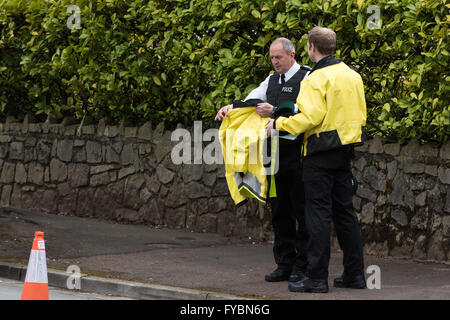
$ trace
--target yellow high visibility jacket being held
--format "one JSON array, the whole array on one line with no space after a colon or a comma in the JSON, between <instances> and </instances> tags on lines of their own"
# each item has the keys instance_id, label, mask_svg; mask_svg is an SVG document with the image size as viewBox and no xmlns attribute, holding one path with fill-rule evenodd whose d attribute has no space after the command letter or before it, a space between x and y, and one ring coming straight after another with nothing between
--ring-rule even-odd
<instances>
[{"instance_id":1,"label":"yellow high visibility jacket being held","mask_svg":"<svg viewBox=\"0 0 450 320\"><path fill-rule=\"evenodd\" d=\"M263 118L255 112L255 107L245 107L228 110L229 116L224 118L219 129L219 138L221 145L225 168L225 175L230 194L236 205L239 206L247 202L247 198L255 198L264 203L265 203L268 192L267 170L264 166L263 154L264 142L266 138L265 129L268 122L268 118Z\"/></svg>"},{"instance_id":2,"label":"yellow high visibility jacket being held","mask_svg":"<svg viewBox=\"0 0 450 320\"><path fill-rule=\"evenodd\" d=\"M363 137L367 114L363 83L360 75L341 61L329 55L317 64L322 63L320 67L312 71L308 77L302 81L297 103L300 112L294 116L277 118L274 124L274 129L286 131L292 134L304 133L304 155L307 156L319 152L335 149L345 145L359 145L363 143Z\"/></svg>"}]
</instances>

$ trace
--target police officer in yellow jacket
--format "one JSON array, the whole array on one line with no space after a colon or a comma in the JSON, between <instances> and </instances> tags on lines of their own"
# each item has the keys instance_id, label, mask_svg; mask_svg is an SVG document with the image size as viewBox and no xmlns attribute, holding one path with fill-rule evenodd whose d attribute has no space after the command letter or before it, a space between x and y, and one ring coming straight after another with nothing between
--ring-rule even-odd
<instances>
[{"instance_id":1,"label":"police officer in yellow jacket","mask_svg":"<svg viewBox=\"0 0 450 320\"><path fill-rule=\"evenodd\" d=\"M265 276L265 281L274 282L288 280L294 282L303 279L307 264L306 247L308 236L306 230L304 214L304 197L303 184L301 176L301 157L302 137L284 136L279 136L279 168L275 176L275 181L277 197L270 199L272 214L272 224L275 236L274 241L273 252L277 268ZM282 108L288 106L290 102L293 107L291 111L293 115L299 109L295 104L301 84L312 69L307 66L300 66L295 60L295 50L291 41L285 38L278 38L272 42L269 52L275 72L267 77L263 83L246 97L245 101L251 103L260 100L255 111L262 117L270 117L290 111ZM228 111L233 108L232 104L220 109L215 119L220 120L224 117L229 116Z\"/></svg>"},{"instance_id":2,"label":"police officer in yellow jacket","mask_svg":"<svg viewBox=\"0 0 450 320\"><path fill-rule=\"evenodd\" d=\"M336 46L336 34L328 28L314 27L308 34L308 53L312 61L316 63L311 73L302 83L297 102L301 113L290 117L281 117L270 121L266 129L269 136L271 128L293 134L304 133L303 179L305 187L305 206L306 223L309 236L307 278L296 282L289 283L289 291L324 293L328 292L328 269L330 254L330 223L332 218L343 255L344 272L342 276L334 280L334 287L365 288L362 242L358 220L353 208L352 197L353 196L351 162L353 155L353 146L363 144L363 134L366 121L366 107L363 84L360 75L351 69L346 64L332 56Z\"/></svg>"}]
</instances>

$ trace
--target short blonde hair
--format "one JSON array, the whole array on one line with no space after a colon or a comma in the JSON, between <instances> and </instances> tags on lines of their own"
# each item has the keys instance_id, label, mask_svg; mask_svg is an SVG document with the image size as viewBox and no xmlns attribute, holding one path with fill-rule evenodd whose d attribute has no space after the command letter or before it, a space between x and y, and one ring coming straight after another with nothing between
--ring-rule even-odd
<instances>
[{"instance_id":1,"label":"short blonde hair","mask_svg":"<svg viewBox=\"0 0 450 320\"><path fill-rule=\"evenodd\" d=\"M308 32L308 39L309 43L314 45L321 54L328 55L334 54L336 47L336 36L335 32L330 29L317 26L313 28Z\"/></svg>"}]
</instances>

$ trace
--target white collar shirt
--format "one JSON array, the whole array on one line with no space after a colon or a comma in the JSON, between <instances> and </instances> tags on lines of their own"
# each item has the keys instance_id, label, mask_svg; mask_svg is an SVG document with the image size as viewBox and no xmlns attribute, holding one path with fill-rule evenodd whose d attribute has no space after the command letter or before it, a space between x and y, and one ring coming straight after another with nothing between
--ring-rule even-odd
<instances>
[{"instance_id":1,"label":"white collar shirt","mask_svg":"<svg viewBox=\"0 0 450 320\"><path fill-rule=\"evenodd\" d=\"M268 76L267 76L265 80L256 88L251 91L249 95L244 100L257 99L264 101L267 101L267 96L266 94L269 82L269 80L272 74ZM300 68L300 66L296 61L291 67L285 74L285 82L286 82L293 77L292 76L296 74ZM298 107L295 103L295 112L298 112ZM278 83L281 84L281 75L278 80Z\"/></svg>"}]
</instances>

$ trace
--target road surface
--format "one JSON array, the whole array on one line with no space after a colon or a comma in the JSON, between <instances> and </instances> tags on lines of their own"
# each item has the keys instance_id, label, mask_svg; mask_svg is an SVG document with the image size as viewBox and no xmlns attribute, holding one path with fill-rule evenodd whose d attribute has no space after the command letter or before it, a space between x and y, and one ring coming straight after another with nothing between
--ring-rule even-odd
<instances>
[{"instance_id":1,"label":"road surface","mask_svg":"<svg viewBox=\"0 0 450 320\"><path fill-rule=\"evenodd\" d=\"M129 300L128 298L118 297L89 293L83 293L75 291L65 290L49 287L49 294L50 300ZM0 278L0 300L20 300L23 287L23 282L2 278Z\"/></svg>"}]
</instances>

